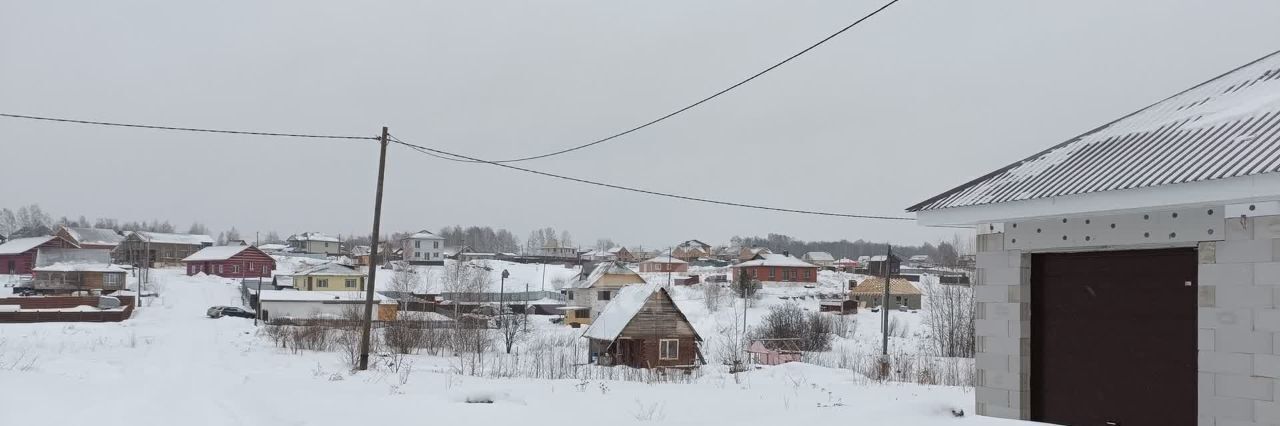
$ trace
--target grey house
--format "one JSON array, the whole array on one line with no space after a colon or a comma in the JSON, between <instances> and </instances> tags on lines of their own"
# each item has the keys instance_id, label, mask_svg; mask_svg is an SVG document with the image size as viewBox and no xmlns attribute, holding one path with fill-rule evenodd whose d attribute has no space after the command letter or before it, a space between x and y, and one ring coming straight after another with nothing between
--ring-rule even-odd
<instances>
[{"instance_id":1,"label":"grey house","mask_svg":"<svg viewBox=\"0 0 1280 426\"><path fill-rule=\"evenodd\" d=\"M908 208L924 225L969 225L979 230L975 291L977 304L977 414L1077 425L1106 424L1280 424L1280 259L1280 54L1274 53Z\"/></svg>"}]
</instances>

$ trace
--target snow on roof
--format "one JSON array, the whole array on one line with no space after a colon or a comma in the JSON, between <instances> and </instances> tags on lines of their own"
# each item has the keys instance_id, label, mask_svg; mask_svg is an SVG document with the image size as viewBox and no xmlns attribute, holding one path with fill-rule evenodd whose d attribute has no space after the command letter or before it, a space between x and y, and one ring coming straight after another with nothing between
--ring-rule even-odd
<instances>
[{"instance_id":1,"label":"snow on roof","mask_svg":"<svg viewBox=\"0 0 1280 426\"><path fill-rule=\"evenodd\" d=\"M318 265L300 270L290 275L298 276L309 275L338 275L361 276L367 275L350 266L334 263L327 263Z\"/></svg>"},{"instance_id":2,"label":"snow on roof","mask_svg":"<svg viewBox=\"0 0 1280 426\"><path fill-rule=\"evenodd\" d=\"M426 230L422 230L403 238L401 239L436 239L443 240L444 238Z\"/></svg>"},{"instance_id":3,"label":"snow on roof","mask_svg":"<svg viewBox=\"0 0 1280 426\"><path fill-rule=\"evenodd\" d=\"M818 252L809 252L805 254L805 257L811 260L818 261L833 261L834 257L830 253L817 251Z\"/></svg>"},{"instance_id":4,"label":"snow on roof","mask_svg":"<svg viewBox=\"0 0 1280 426\"><path fill-rule=\"evenodd\" d=\"M114 230L110 229L87 228L71 227L64 227L68 234L76 241L81 244L100 245L117 245L125 238Z\"/></svg>"},{"instance_id":5,"label":"snow on roof","mask_svg":"<svg viewBox=\"0 0 1280 426\"><path fill-rule=\"evenodd\" d=\"M19 254L26 252L50 241L56 237L50 236L35 237L19 238L12 239L0 245L0 255Z\"/></svg>"},{"instance_id":6,"label":"snow on roof","mask_svg":"<svg viewBox=\"0 0 1280 426\"><path fill-rule=\"evenodd\" d=\"M877 256L872 256L868 258L868 261L873 262L882 262L886 260L886 255L875 255ZM896 255L893 256L895 260L902 260Z\"/></svg>"},{"instance_id":7,"label":"snow on roof","mask_svg":"<svg viewBox=\"0 0 1280 426\"><path fill-rule=\"evenodd\" d=\"M662 288L654 282L649 284L633 285L621 288L600 313L592 322L588 329L582 335L593 339L613 341L643 307L645 303L654 292Z\"/></svg>"},{"instance_id":8,"label":"snow on roof","mask_svg":"<svg viewBox=\"0 0 1280 426\"><path fill-rule=\"evenodd\" d=\"M872 295L883 294L884 288L884 282L883 278L873 277L864 280L857 285L851 292L855 294L870 294ZM901 295L915 295L922 294L920 290L911 282L903 278L891 278L890 294Z\"/></svg>"},{"instance_id":9,"label":"snow on roof","mask_svg":"<svg viewBox=\"0 0 1280 426\"><path fill-rule=\"evenodd\" d=\"M252 246L211 246L202 249L183 259L182 262L203 261L213 261L226 260L250 248Z\"/></svg>"},{"instance_id":10,"label":"snow on roof","mask_svg":"<svg viewBox=\"0 0 1280 426\"><path fill-rule=\"evenodd\" d=\"M366 300L366 293L361 291L310 291L288 290L263 290L259 300L266 301L289 302L312 302L337 301L361 301ZM385 296L375 293L374 300L379 302L388 300Z\"/></svg>"},{"instance_id":11,"label":"snow on roof","mask_svg":"<svg viewBox=\"0 0 1280 426\"><path fill-rule=\"evenodd\" d=\"M843 265L853 264L857 264L858 262L854 260L847 258L842 258L838 260L833 263Z\"/></svg>"},{"instance_id":12,"label":"snow on roof","mask_svg":"<svg viewBox=\"0 0 1280 426\"><path fill-rule=\"evenodd\" d=\"M339 242L338 238L325 234L317 232L305 232L291 236L286 240L291 241L307 241L330 242Z\"/></svg>"},{"instance_id":13,"label":"snow on roof","mask_svg":"<svg viewBox=\"0 0 1280 426\"><path fill-rule=\"evenodd\" d=\"M616 247L614 248L608 249L607 252L613 254L617 254L621 252L623 250L625 250L625 247Z\"/></svg>"},{"instance_id":14,"label":"snow on roof","mask_svg":"<svg viewBox=\"0 0 1280 426\"><path fill-rule=\"evenodd\" d=\"M668 255L662 255L644 261L641 263L652 263L675 264L686 264L687 262L677 258L672 257Z\"/></svg>"},{"instance_id":15,"label":"snow on roof","mask_svg":"<svg viewBox=\"0 0 1280 426\"><path fill-rule=\"evenodd\" d=\"M127 272L122 266L105 263L89 263L67 262L60 262L49 265L34 268L33 271L38 272L118 272L122 273Z\"/></svg>"},{"instance_id":16,"label":"snow on roof","mask_svg":"<svg viewBox=\"0 0 1280 426\"><path fill-rule=\"evenodd\" d=\"M257 247L262 250L265 251L279 251L288 248L288 246L281 244L263 244Z\"/></svg>"},{"instance_id":17,"label":"snow on roof","mask_svg":"<svg viewBox=\"0 0 1280 426\"><path fill-rule=\"evenodd\" d=\"M816 268L816 266L793 257L781 254L765 253L758 255L759 259L749 261L738 264L738 267L761 266L796 267L811 267Z\"/></svg>"},{"instance_id":18,"label":"snow on roof","mask_svg":"<svg viewBox=\"0 0 1280 426\"><path fill-rule=\"evenodd\" d=\"M912 212L991 204L1211 180L1276 172L1280 172L1280 133L1272 131L1280 121L1280 52L1275 52L1041 152L907 208Z\"/></svg>"},{"instance_id":19,"label":"snow on roof","mask_svg":"<svg viewBox=\"0 0 1280 426\"><path fill-rule=\"evenodd\" d=\"M154 243L191 245L197 245L214 244L215 240L211 237L207 235L163 233L144 231L137 231L132 234L137 236L143 241L148 241Z\"/></svg>"},{"instance_id":20,"label":"snow on roof","mask_svg":"<svg viewBox=\"0 0 1280 426\"><path fill-rule=\"evenodd\" d=\"M96 263L109 264L111 261L111 250L106 248L98 249L66 248L54 247L43 247L37 249L37 254L35 262L35 266L46 266L58 263Z\"/></svg>"},{"instance_id":21,"label":"snow on roof","mask_svg":"<svg viewBox=\"0 0 1280 426\"><path fill-rule=\"evenodd\" d=\"M636 272L616 262L606 262L597 266L587 278L574 281L566 286L568 288L591 288L606 275L624 275L633 276L640 283L644 282L643 278L639 276Z\"/></svg>"},{"instance_id":22,"label":"snow on roof","mask_svg":"<svg viewBox=\"0 0 1280 426\"><path fill-rule=\"evenodd\" d=\"M360 245L352 248L350 252L353 255L358 256L362 256L369 255L371 251L371 246Z\"/></svg>"}]
</instances>

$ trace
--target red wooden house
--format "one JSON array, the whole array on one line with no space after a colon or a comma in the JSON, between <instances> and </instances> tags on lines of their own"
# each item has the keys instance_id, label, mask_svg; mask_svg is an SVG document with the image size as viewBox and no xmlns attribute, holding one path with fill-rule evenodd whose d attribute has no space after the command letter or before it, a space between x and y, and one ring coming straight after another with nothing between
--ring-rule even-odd
<instances>
[{"instance_id":1,"label":"red wooden house","mask_svg":"<svg viewBox=\"0 0 1280 426\"><path fill-rule=\"evenodd\" d=\"M734 266L735 277L739 274L746 274L759 281L766 283L817 283L818 267L784 253L785 254L759 254L753 259Z\"/></svg>"},{"instance_id":2,"label":"red wooden house","mask_svg":"<svg viewBox=\"0 0 1280 426\"><path fill-rule=\"evenodd\" d=\"M269 255L254 246L237 246L221 246L207 247L183 259L182 262L186 264L188 276L202 273L230 278L269 277L276 266L275 260Z\"/></svg>"},{"instance_id":3,"label":"red wooden house","mask_svg":"<svg viewBox=\"0 0 1280 426\"><path fill-rule=\"evenodd\" d=\"M35 263L37 254L40 248L79 248L76 244L58 236L45 236L41 237L19 238L11 239L0 245L0 274L31 274Z\"/></svg>"}]
</instances>

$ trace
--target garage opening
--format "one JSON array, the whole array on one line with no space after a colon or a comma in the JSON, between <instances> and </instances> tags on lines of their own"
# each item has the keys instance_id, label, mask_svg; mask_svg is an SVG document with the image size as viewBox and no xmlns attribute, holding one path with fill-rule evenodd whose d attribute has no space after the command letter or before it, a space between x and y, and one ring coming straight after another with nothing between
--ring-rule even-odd
<instances>
[{"instance_id":1,"label":"garage opening","mask_svg":"<svg viewBox=\"0 0 1280 426\"><path fill-rule=\"evenodd\" d=\"M1197 412L1196 286L1197 256L1194 248L1179 249L1033 254L1031 275L1030 398L1032 420L1069 425L1195 425Z\"/></svg>"}]
</instances>

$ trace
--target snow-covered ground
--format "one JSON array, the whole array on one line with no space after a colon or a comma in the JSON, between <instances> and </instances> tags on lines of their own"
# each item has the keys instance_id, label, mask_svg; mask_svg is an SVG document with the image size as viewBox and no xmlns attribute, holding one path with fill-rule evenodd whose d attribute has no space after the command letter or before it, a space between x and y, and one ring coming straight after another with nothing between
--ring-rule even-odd
<instances>
[{"instance_id":1,"label":"snow-covered ground","mask_svg":"<svg viewBox=\"0 0 1280 426\"><path fill-rule=\"evenodd\" d=\"M722 366L710 365L686 383L654 383L598 380L507 378L481 378L457 374L457 358L411 355L412 372L406 376L382 367L352 375L338 353L304 351L297 354L275 346L249 320L237 318L208 319L203 313L208 306L239 304L235 282L215 277L185 277L180 270L158 270L156 276L161 297L147 300L131 320L117 323L0 324L0 402L0 425L91 424L102 426L129 425L317 425L449 423L546 425L579 422L603 423L710 424L761 425L878 421L915 425L1001 425L1015 422L973 416L973 391L958 387L871 383L851 371L799 363L758 369L734 376ZM714 335L716 324L739 318L728 305L713 313L696 299L701 293L694 288L676 288L675 296L705 336ZM554 325L542 317L532 325L543 342L566 336L570 341L582 331ZM767 296L747 315L759 317L771 303L787 303ZM787 294L821 290L839 278L824 279L819 289L765 289ZM875 327L864 322L853 342L875 333ZM957 419L950 412L961 408L967 415ZM470 400L493 400L491 404L466 403ZM532 278L531 270L511 272ZM522 349L537 352L532 342ZM812 298L796 302L817 305ZM381 355L374 362L387 363Z\"/></svg>"}]
</instances>

